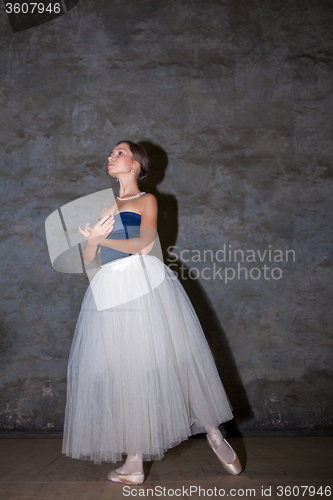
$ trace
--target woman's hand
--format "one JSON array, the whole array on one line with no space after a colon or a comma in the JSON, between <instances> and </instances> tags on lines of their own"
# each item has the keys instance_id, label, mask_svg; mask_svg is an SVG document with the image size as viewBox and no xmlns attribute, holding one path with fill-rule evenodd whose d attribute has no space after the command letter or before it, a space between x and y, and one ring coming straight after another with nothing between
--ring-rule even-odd
<instances>
[{"instance_id":1,"label":"woman's hand","mask_svg":"<svg viewBox=\"0 0 333 500\"><path fill-rule=\"evenodd\" d=\"M89 227L90 225L91 224L87 223L83 231L79 225L78 227L80 232L87 240L93 228Z\"/></svg>"},{"instance_id":2,"label":"woman's hand","mask_svg":"<svg viewBox=\"0 0 333 500\"><path fill-rule=\"evenodd\" d=\"M93 227L89 227L89 222L86 225L83 231L80 226L78 226L81 234L83 234L89 243L96 246L106 238L112 232L114 225L115 221L114 216L107 215L101 218Z\"/></svg>"}]
</instances>

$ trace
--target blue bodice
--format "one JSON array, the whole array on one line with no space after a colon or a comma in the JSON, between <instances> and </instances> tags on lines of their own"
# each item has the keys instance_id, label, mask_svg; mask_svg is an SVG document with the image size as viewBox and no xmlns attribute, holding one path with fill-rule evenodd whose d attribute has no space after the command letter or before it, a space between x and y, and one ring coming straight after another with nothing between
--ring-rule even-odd
<instances>
[{"instance_id":1,"label":"blue bodice","mask_svg":"<svg viewBox=\"0 0 333 500\"><path fill-rule=\"evenodd\" d=\"M141 215L134 212L129 211L125 211L119 213L115 215L115 223L112 231L106 239L113 239L120 240L139 237L140 233ZM114 260L119 259L129 256L133 254L123 252L103 246L101 246L101 264L103 265Z\"/></svg>"}]
</instances>

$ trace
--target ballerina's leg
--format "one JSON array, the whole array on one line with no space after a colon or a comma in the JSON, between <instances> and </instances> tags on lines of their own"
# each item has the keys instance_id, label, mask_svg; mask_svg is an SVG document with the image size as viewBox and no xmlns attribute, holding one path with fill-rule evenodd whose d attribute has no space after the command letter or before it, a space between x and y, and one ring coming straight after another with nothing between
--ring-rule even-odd
<instances>
[{"instance_id":1,"label":"ballerina's leg","mask_svg":"<svg viewBox=\"0 0 333 500\"><path fill-rule=\"evenodd\" d=\"M134 455L128 455L126 460L124 464L119 468L114 470L118 473L121 474L128 474L136 472L143 472L143 465L142 454L138 454Z\"/></svg>"},{"instance_id":2,"label":"ballerina's leg","mask_svg":"<svg viewBox=\"0 0 333 500\"><path fill-rule=\"evenodd\" d=\"M219 448L219 453L223 460L227 463L233 462L234 458L234 453L231 447L225 441L221 432L218 427L206 427L207 433L211 441L216 449Z\"/></svg>"}]
</instances>

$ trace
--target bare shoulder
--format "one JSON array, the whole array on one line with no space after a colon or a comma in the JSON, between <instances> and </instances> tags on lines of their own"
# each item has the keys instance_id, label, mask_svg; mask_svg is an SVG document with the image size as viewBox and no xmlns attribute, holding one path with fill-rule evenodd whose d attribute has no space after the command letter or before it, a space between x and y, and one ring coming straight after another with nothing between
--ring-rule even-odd
<instances>
[{"instance_id":1,"label":"bare shoulder","mask_svg":"<svg viewBox=\"0 0 333 500\"><path fill-rule=\"evenodd\" d=\"M151 193L147 193L144 197L143 195L141 210L141 214L144 215L155 215L157 218L158 206L158 205L156 197L152 194Z\"/></svg>"},{"instance_id":2,"label":"bare shoulder","mask_svg":"<svg viewBox=\"0 0 333 500\"><path fill-rule=\"evenodd\" d=\"M145 208L151 208L156 207L157 210L157 201L156 197L152 194L151 193L147 193L143 198L143 204Z\"/></svg>"},{"instance_id":3,"label":"bare shoulder","mask_svg":"<svg viewBox=\"0 0 333 500\"><path fill-rule=\"evenodd\" d=\"M158 206L156 197L152 194L148 193L143 197L141 211L141 226L153 227L157 231L157 222Z\"/></svg>"},{"instance_id":4,"label":"bare shoulder","mask_svg":"<svg viewBox=\"0 0 333 500\"><path fill-rule=\"evenodd\" d=\"M116 208L117 206L115 201L112 205L107 205L109 206L103 207L100 211L99 218L100 216L100 218L106 215L114 214Z\"/></svg>"}]
</instances>

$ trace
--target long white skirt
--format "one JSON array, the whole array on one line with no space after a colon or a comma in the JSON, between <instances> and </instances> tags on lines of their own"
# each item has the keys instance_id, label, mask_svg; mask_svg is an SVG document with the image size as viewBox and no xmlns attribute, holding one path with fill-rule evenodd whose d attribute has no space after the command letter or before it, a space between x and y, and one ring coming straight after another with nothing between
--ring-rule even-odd
<instances>
[{"instance_id":1,"label":"long white skirt","mask_svg":"<svg viewBox=\"0 0 333 500\"><path fill-rule=\"evenodd\" d=\"M173 271L156 257L149 255L133 255L106 264L96 273L85 294L77 322L69 357L67 377L67 393L62 452L72 458L92 460L97 464L122 460L122 453L133 455L140 452L145 460L162 459L165 451L193 435L202 432L208 427L214 427L233 418L231 406L222 384L211 352L196 313L183 287Z\"/></svg>"}]
</instances>

